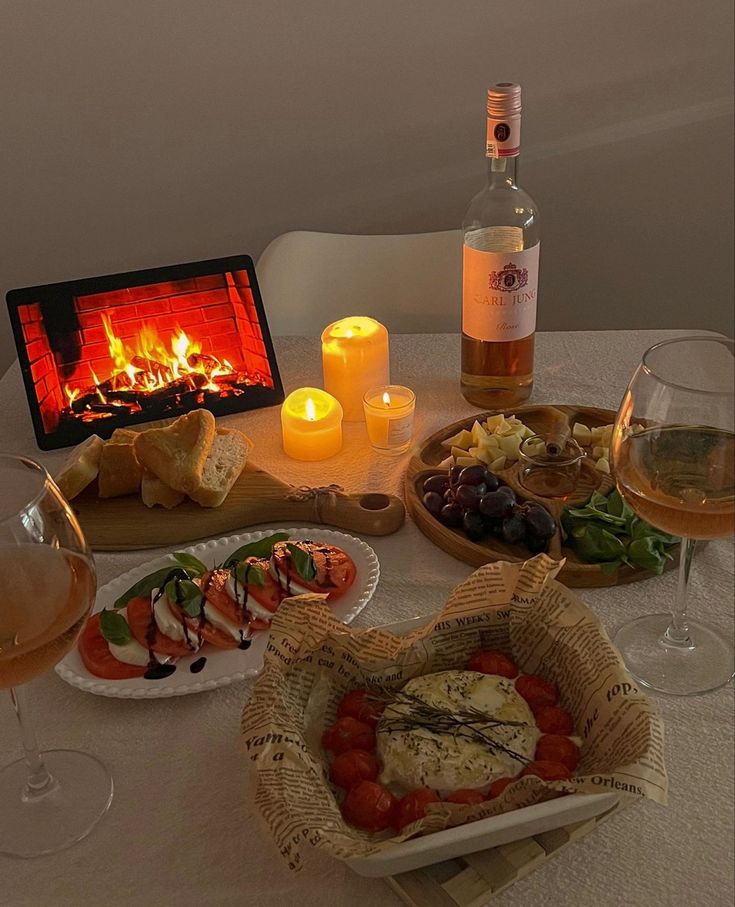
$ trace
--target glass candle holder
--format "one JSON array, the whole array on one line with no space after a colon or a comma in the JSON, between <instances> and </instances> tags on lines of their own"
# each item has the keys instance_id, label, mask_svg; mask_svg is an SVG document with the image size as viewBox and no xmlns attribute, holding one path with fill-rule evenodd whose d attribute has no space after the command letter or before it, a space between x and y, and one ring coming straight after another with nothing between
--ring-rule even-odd
<instances>
[{"instance_id":1,"label":"glass candle holder","mask_svg":"<svg viewBox=\"0 0 735 907\"><path fill-rule=\"evenodd\" d=\"M339 401L343 409L344 421L359 422L364 420L363 398L367 391L380 385L388 385L390 381L389 354L389 336L386 328L373 318L362 316L349 316L331 324L321 333L324 388Z\"/></svg>"},{"instance_id":2,"label":"glass candle holder","mask_svg":"<svg viewBox=\"0 0 735 907\"><path fill-rule=\"evenodd\" d=\"M581 463L585 456L584 452L574 439L568 438L555 456L547 452L544 436L535 435L524 440L520 447L519 472L519 482L527 490L535 495L545 498L565 499L571 495L578 486L581 470Z\"/></svg>"},{"instance_id":3,"label":"glass candle holder","mask_svg":"<svg viewBox=\"0 0 735 907\"><path fill-rule=\"evenodd\" d=\"M282 404L281 415L283 450L286 454L294 459L305 461L317 461L333 456L342 449L342 407L336 399L321 389L306 387L293 391Z\"/></svg>"},{"instance_id":4,"label":"glass candle holder","mask_svg":"<svg viewBox=\"0 0 735 907\"><path fill-rule=\"evenodd\" d=\"M402 454L409 449L413 432L413 423L415 407L415 394L409 388L396 385L387 385L371 389L364 395L363 402L365 420L369 439L374 450L382 454L394 456Z\"/></svg>"}]
</instances>

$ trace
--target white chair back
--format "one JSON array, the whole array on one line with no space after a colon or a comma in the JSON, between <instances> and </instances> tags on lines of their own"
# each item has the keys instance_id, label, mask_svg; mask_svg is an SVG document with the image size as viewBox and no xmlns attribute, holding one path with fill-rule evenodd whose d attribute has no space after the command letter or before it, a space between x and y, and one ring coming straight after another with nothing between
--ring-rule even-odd
<instances>
[{"instance_id":1,"label":"white chair back","mask_svg":"<svg viewBox=\"0 0 735 907\"><path fill-rule=\"evenodd\" d=\"M326 325L346 315L369 315L384 323L390 332L405 333L457 332L460 328L461 286L461 230L430 233L397 235L350 235L300 231L283 234L269 244L258 260L256 270L270 328L273 335L319 335Z\"/></svg>"}]
</instances>

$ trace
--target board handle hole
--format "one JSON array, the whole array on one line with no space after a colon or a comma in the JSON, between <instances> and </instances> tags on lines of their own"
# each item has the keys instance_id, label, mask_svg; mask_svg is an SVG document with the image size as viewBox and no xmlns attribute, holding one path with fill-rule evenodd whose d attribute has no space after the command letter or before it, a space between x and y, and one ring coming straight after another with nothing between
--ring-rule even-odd
<instances>
[{"instance_id":1,"label":"board handle hole","mask_svg":"<svg viewBox=\"0 0 735 907\"><path fill-rule=\"evenodd\" d=\"M386 509L391 503L390 497L384 494L375 493L373 494L366 494L361 497L359 502L361 507L367 510L376 511Z\"/></svg>"}]
</instances>

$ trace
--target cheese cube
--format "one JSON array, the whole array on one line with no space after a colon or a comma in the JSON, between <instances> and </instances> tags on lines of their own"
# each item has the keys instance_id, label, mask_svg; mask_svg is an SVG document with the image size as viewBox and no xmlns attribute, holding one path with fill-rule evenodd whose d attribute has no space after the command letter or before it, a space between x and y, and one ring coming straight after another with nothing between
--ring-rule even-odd
<instances>
[{"instance_id":1,"label":"cheese cube","mask_svg":"<svg viewBox=\"0 0 735 907\"><path fill-rule=\"evenodd\" d=\"M462 449L466 452L473 443L473 437L471 432L463 429L455 435L441 442L445 448L450 448L457 447Z\"/></svg>"}]
</instances>

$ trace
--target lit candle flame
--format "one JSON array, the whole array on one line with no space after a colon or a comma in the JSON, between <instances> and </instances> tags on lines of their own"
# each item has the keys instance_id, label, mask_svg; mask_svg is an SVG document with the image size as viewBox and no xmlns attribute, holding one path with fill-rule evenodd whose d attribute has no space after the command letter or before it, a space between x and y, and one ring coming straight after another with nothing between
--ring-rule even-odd
<instances>
[{"instance_id":1,"label":"lit candle flame","mask_svg":"<svg viewBox=\"0 0 735 907\"><path fill-rule=\"evenodd\" d=\"M310 397L305 400L306 419L309 421L316 421L316 415L315 406L313 401Z\"/></svg>"},{"instance_id":2,"label":"lit candle flame","mask_svg":"<svg viewBox=\"0 0 735 907\"><path fill-rule=\"evenodd\" d=\"M351 338L353 337L353 333L351 328L348 328L346 331L346 336L347 338Z\"/></svg>"},{"instance_id":3,"label":"lit candle flame","mask_svg":"<svg viewBox=\"0 0 735 907\"><path fill-rule=\"evenodd\" d=\"M390 407L391 403L391 400L390 395L387 391L383 393L382 400L383 402L386 407Z\"/></svg>"}]
</instances>

